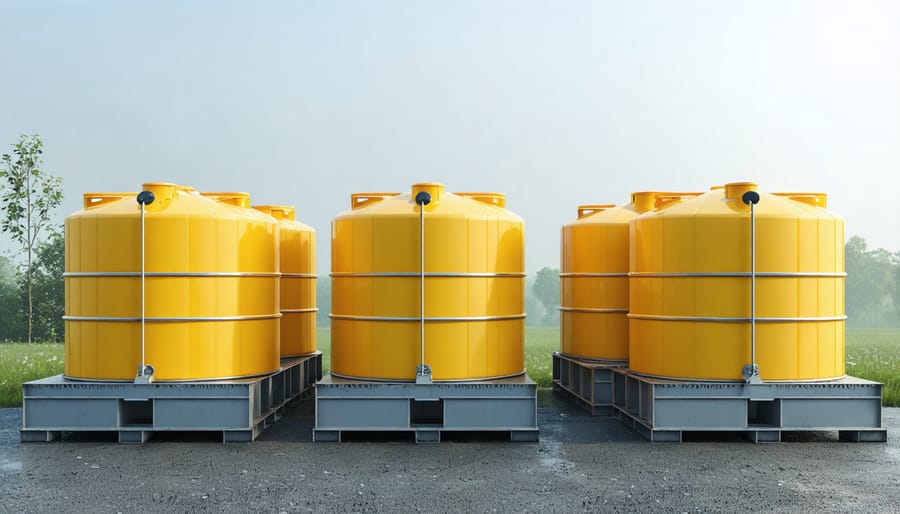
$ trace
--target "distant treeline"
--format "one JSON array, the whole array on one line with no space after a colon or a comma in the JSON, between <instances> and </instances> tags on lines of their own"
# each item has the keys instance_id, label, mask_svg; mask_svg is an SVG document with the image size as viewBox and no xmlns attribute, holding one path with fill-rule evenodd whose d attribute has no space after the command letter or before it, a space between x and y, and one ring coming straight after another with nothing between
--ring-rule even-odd
<instances>
[{"instance_id":1,"label":"distant treeline","mask_svg":"<svg viewBox=\"0 0 900 514\"><path fill-rule=\"evenodd\" d=\"M900 253L879 249L870 250L862 237L853 237L845 244L845 261L847 274L845 295L848 325L859 327L900 327ZM56 234L38 248L34 272L34 341L62 342L64 336L64 324L62 318L64 311L64 240L61 234ZM0 341L25 341L27 337L27 302L23 269L7 256L0 256ZM559 269L546 267L526 279L525 307L528 325L555 326L559 321ZM318 326L328 327L331 299L330 281L326 275L319 278L317 287Z\"/></svg>"}]
</instances>

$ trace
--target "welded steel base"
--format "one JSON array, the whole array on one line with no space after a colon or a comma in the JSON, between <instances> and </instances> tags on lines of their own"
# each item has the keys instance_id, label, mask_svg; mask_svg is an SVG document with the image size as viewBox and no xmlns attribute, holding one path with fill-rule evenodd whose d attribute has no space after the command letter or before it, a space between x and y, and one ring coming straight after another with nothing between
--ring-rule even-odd
<instances>
[{"instance_id":1,"label":"welded steel base","mask_svg":"<svg viewBox=\"0 0 900 514\"><path fill-rule=\"evenodd\" d=\"M616 369L613 375L614 405L622 419L651 441L681 442L685 432L738 432L755 442L779 442L784 431L838 431L840 439L857 442L886 442L887 433L882 423L882 384L852 377L826 382L796 382L784 383L768 382L760 384L696 382L659 379L639 376L626 369Z\"/></svg>"},{"instance_id":2,"label":"welded steel base","mask_svg":"<svg viewBox=\"0 0 900 514\"><path fill-rule=\"evenodd\" d=\"M68 380L59 375L23 384L23 427L20 434L22 442L48 442L59 438L63 432L117 432L119 442L145 442L156 432L221 432L223 442L251 442L269 425L280 419L286 403L312 388L321 375L321 352L308 356L282 359L280 371L260 377L220 381L186 382L157 382L149 384L137 384L121 382L89 382Z\"/></svg>"},{"instance_id":3,"label":"welded steel base","mask_svg":"<svg viewBox=\"0 0 900 514\"><path fill-rule=\"evenodd\" d=\"M605 363L574 358L562 354L555 351L552 356L553 390L564 393L592 415L614 415L616 411L613 404L613 371L626 365L626 362L611 362Z\"/></svg>"},{"instance_id":4,"label":"welded steel base","mask_svg":"<svg viewBox=\"0 0 900 514\"><path fill-rule=\"evenodd\" d=\"M426 384L366 381L337 378L328 373L316 386L316 419L313 435L314 441L342 441L344 435L350 433L376 434L387 432L406 432L414 434L415 442L438 442L450 432L477 432L508 433L510 440L532 442L538 441L537 413L537 386L528 376L485 381Z\"/></svg>"}]
</instances>

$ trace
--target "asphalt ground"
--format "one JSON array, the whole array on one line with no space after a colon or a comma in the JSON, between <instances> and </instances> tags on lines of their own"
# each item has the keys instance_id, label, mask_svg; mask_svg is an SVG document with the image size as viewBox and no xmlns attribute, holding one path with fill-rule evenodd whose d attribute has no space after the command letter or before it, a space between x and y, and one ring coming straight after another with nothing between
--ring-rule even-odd
<instances>
[{"instance_id":1,"label":"asphalt ground","mask_svg":"<svg viewBox=\"0 0 900 514\"><path fill-rule=\"evenodd\" d=\"M0 512L592 512L900 512L900 408L883 409L888 443L849 443L838 441L836 433L790 433L781 444L752 444L733 434L707 435L685 443L649 443L613 417L592 417L559 396L544 391L539 393L540 443L515 443L479 438L433 444L387 441L311 443L313 400L305 399L290 405L284 417L252 443L221 444L214 434L183 434L155 438L145 444L118 444L113 434L80 436L53 443L20 443L21 409L0 409Z\"/></svg>"}]
</instances>

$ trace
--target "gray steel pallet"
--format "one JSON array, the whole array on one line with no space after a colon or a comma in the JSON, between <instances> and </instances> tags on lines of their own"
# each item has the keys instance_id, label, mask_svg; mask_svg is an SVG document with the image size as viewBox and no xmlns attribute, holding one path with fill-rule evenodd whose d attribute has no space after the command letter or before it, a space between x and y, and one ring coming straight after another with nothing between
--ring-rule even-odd
<instances>
[{"instance_id":1,"label":"gray steel pallet","mask_svg":"<svg viewBox=\"0 0 900 514\"><path fill-rule=\"evenodd\" d=\"M477 432L508 433L511 441L534 442L538 440L537 413L537 388L535 383L525 375L511 378L485 381L421 384L401 382L380 382L342 379L328 374L316 386L316 417L312 440L340 442L344 433L413 432L416 442L440 442L442 434L453 432Z\"/></svg>"},{"instance_id":2,"label":"gray steel pallet","mask_svg":"<svg viewBox=\"0 0 900 514\"><path fill-rule=\"evenodd\" d=\"M782 432L806 431L838 431L840 439L858 442L886 442L887 434L882 422L882 384L853 377L824 382L765 382L757 385L740 382L699 382L650 378L635 374L626 369L616 369L614 373L614 403L620 418L651 441L681 442L685 432L738 432L755 442L780 442Z\"/></svg>"},{"instance_id":3,"label":"gray steel pallet","mask_svg":"<svg viewBox=\"0 0 900 514\"><path fill-rule=\"evenodd\" d=\"M59 438L63 432L117 432L119 442L145 442L156 432L221 432L223 442L251 442L267 427L279 419L287 402L311 389L321 376L321 352L308 356L281 359L281 370L265 376L223 381L171 382L155 382L151 384L138 384L123 382L91 382L68 380L59 375L23 384L23 427L20 432L21 442L48 442Z\"/></svg>"},{"instance_id":4,"label":"gray steel pallet","mask_svg":"<svg viewBox=\"0 0 900 514\"><path fill-rule=\"evenodd\" d=\"M592 415L612 415L616 413L613 403L613 369L625 366L626 362L607 362L589 361L568 356L555 351L552 355L552 373L554 390L565 393L576 401L576 403Z\"/></svg>"}]
</instances>

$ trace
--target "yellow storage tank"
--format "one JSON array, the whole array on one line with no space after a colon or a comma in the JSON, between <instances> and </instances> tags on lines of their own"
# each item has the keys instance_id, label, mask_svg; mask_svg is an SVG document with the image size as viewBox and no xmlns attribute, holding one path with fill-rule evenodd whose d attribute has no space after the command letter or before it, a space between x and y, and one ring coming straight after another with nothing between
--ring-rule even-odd
<instances>
[{"instance_id":1,"label":"yellow storage tank","mask_svg":"<svg viewBox=\"0 0 900 514\"><path fill-rule=\"evenodd\" d=\"M524 373L524 228L522 219L501 207L506 199L499 193L448 193L440 183L413 184L411 193L398 194L361 193L352 197L352 209L337 216L332 223L332 374L353 378L402 381L415 379L420 359L420 208L413 199L422 191L430 193L432 201L425 208L425 281L425 363L431 366L433 380L475 380L517 375Z\"/></svg>"},{"instance_id":2,"label":"yellow storage tank","mask_svg":"<svg viewBox=\"0 0 900 514\"><path fill-rule=\"evenodd\" d=\"M295 208L291 206L278 205L254 206L254 208L278 220L280 227L279 246L281 279L280 284L281 339L281 353L282 357L306 355L316 352L316 271L315 267L316 249L316 233L314 229L295 220Z\"/></svg>"},{"instance_id":3,"label":"yellow storage tank","mask_svg":"<svg viewBox=\"0 0 900 514\"><path fill-rule=\"evenodd\" d=\"M636 192L631 195L631 203L618 207L614 205L586 205L578 207L578 218L562 227L561 233L560 314L561 338L561 353L572 357L595 360L624 362L628 360L628 281L629 221L642 213L654 208L657 192Z\"/></svg>"},{"instance_id":4,"label":"yellow storage tank","mask_svg":"<svg viewBox=\"0 0 900 514\"><path fill-rule=\"evenodd\" d=\"M239 209L203 196L190 188L168 183L145 183L143 189L153 192L156 200L146 207L146 363L154 366L157 381L203 380L251 376L273 372L279 368L279 342L277 221L251 209ZM67 217L65 223L65 376L72 379L133 381L141 361L141 288L140 281L141 259L140 207L134 193L90 193L85 199L86 208ZM232 200L246 195L228 194Z\"/></svg>"},{"instance_id":5,"label":"yellow storage tank","mask_svg":"<svg viewBox=\"0 0 900 514\"><path fill-rule=\"evenodd\" d=\"M750 208L741 201L744 193L757 190L756 183L733 183L662 210L645 213L631 222L630 282L630 369L638 373L663 377L708 380L743 380L742 368L751 363L751 254ZM824 208L824 195L811 203L802 199L811 194L792 193L785 196L762 193L756 207L756 358L762 380L786 381L835 379L844 376L844 221Z\"/></svg>"}]
</instances>

